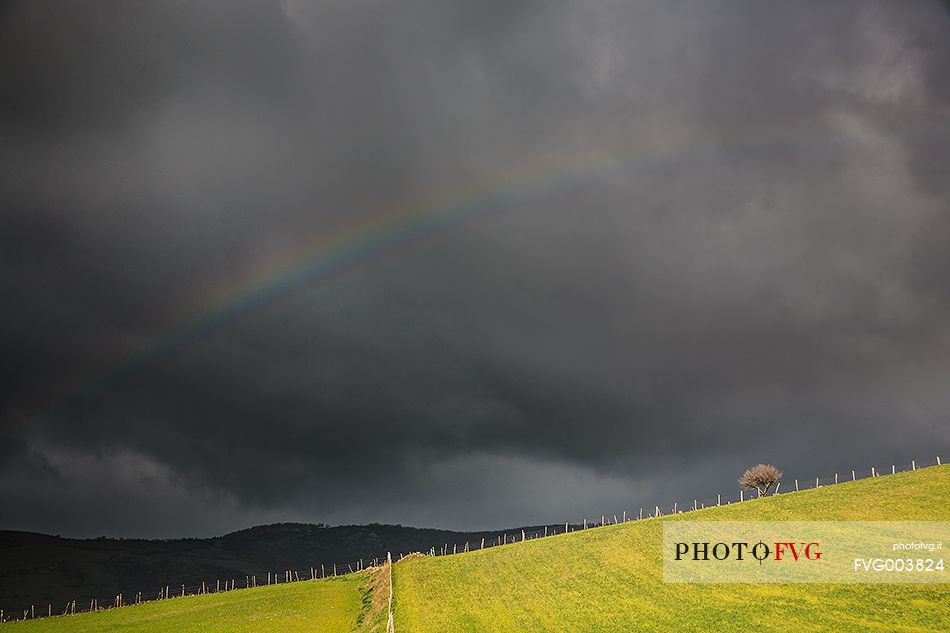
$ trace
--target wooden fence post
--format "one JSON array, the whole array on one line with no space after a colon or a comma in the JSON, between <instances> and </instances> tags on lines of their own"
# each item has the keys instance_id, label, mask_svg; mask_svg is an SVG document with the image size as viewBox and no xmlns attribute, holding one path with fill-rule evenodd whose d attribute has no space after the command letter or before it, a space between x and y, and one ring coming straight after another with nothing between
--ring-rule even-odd
<instances>
[{"instance_id":1,"label":"wooden fence post","mask_svg":"<svg viewBox=\"0 0 950 633\"><path fill-rule=\"evenodd\" d=\"M674 502L673 509L673 513L676 514L677 512L677 504L678 503Z\"/></svg>"},{"instance_id":2,"label":"wooden fence post","mask_svg":"<svg viewBox=\"0 0 950 633\"><path fill-rule=\"evenodd\" d=\"M877 476L875 471L875 467L872 466L871 469L872 478Z\"/></svg>"},{"instance_id":3,"label":"wooden fence post","mask_svg":"<svg viewBox=\"0 0 950 633\"><path fill-rule=\"evenodd\" d=\"M386 633L395 633L394 624L394 616L392 608L393 589L392 576L392 566L391 553L387 552L387 564L389 575L389 587L388 610L388 619Z\"/></svg>"},{"instance_id":4,"label":"wooden fence post","mask_svg":"<svg viewBox=\"0 0 950 633\"><path fill-rule=\"evenodd\" d=\"M838 474L837 471L834 475L834 483L837 484L839 483L838 478Z\"/></svg>"},{"instance_id":5,"label":"wooden fence post","mask_svg":"<svg viewBox=\"0 0 950 633\"><path fill-rule=\"evenodd\" d=\"M627 512L625 509L623 512L623 522L626 523L627 521Z\"/></svg>"},{"instance_id":6,"label":"wooden fence post","mask_svg":"<svg viewBox=\"0 0 950 633\"><path fill-rule=\"evenodd\" d=\"M941 464L941 460L939 456L937 456L936 459L937 465L940 466Z\"/></svg>"},{"instance_id":7,"label":"wooden fence post","mask_svg":"<svg viewBox=\"0 0 950 633\"><path fill-rule=\"evenodd\" d=\"M856 478L855 471L856 470L852 469L852 481L856 481Z\"/></svg>"},{"instance_id":8,"label":"wooden fence post","mask_svg":"<svg viewBox=\"0 0 950 633\"><path fill-rule=\"evenodd\" d=\"M717 506L720 506L721 504L721 493L717 493Z\"/></svg>"},{"instance_id":9,"label":"wooden fence post","mask_svg":"<svg viewBox=\"0 0 950 633\"><path fill-rule=\"evenodd\" d=\"M639 514L639 519L642 520L643 518L643 509L644 508L640 507Z\"/></svg>"},{"instance_id":10,"label":"wooden fence post","mask_svg":"<svg viewBox=\"0 0 950 633\"><path fill-rule=\"evenodd\" d=\"M743 490L740 490L740 502L744 501L744 494Z\"/></svg>"},{"instance_id":11,"label":"wooden fence post","mask_svg":"<svg viewBox=\"0 0 950 633\"><path fill-rule=\"evenodd\" d=\"M916 471L916 464L915 460L912 460L912 470L915 471Z\"/></svg>"}]
</instances>

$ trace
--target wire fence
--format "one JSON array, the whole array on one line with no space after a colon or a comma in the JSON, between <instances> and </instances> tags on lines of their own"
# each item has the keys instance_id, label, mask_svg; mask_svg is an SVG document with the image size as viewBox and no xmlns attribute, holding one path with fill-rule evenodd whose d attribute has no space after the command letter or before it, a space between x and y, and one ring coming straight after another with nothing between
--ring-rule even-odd
<instances>
[{"instance_id":1,"label":"wire fence","mask_svg":"<svg viewBox=\"0 0 950 633\"><path fill-rule=\"evenodd\" d=\"M324 563L312 566L307 570L281 570L259 575L245 575L242 584L239 578L224 579L190 585L167 585L151 592L121 593L102 602L96 597L72 600L63 606L48 604L38 610L35 604L14 613L0 612L0 623L99 611L197 595L223 593L243 589L344 576L382 565L385 560L381 557L341 563ZM517 529L499 532L495 538L481 538L478 542L448 543L434 546L422 554L430 556L447 556L588 529L752 501L761 497L760 493L740 489L711 497L689 499L650 507L639 507L636 512L623 510L619 513L583 519L579 522L544 526L534 530ZM859 469L817 475L813 478L783 478L774 492L767 496L779 496L854 481L873 478L943 465L939 456L932 460L918 461ZM392 600L391 555L387 554L390 565L390 586L388 631L393 629ZM411 553L399 554L399 561Z\"/></svg>"},{"instance_id":2,"label":"wire fence","mask_svg":"<svg viewBox=\"0 0 950 633\"><path fill-rule=\"evenodd\" d=\"M623 510L618 514L603 514L598 517L584 518L578 523L565 523L563 527L547 528L537 531L513 530L499 533L496 538L473 543L439 545L429 549L428 556L443 556L466 552L475 549L482 549L581 530L675 514L679 514L755 500L763 496L757 492L737 488L735 492L702 498L694 498L660 505L638 507L635 512ZM920 461L914 460L901 464L890 464L883 467L872 466L865 470L857 469L820 475L810 478L791 479L783 476L778 486L768 497L777 496L870 478L918 470L932 466L942 466L940 456L930 460Z\"/></svg>"},{"instance_id":3,"label":"wire fence","mask_svg":"<svg viewBox=\"0 0 950 633\"><path fill-rule=\"evenodd\" d=\"M243 578L228 578L191 584L166 585L156 590L143 592L119 593L104 600L94 596L88 596L68 601L64 605L47 603L39 606L35 605L13 612L0 611L0 623L79 614L139 605L150 602L201 595L226 593L238 590L344 576L382 565L383 559L378 557L347 562L325 563L312 566L307 570L296 570L288 569L242 576Z\"/></svg>"}]
</instances>

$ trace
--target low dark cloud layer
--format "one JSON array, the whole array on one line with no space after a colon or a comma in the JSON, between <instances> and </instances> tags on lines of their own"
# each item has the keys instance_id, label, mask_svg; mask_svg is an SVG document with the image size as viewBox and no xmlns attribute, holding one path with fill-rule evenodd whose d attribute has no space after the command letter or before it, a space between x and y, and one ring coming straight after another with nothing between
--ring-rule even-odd
<instances>
[{"instance_id":1,"label":"low dark cloud layer","mask_svg":"<svg viewBox=\"0 0 950 633\"><path fill-rule=\"evenodd\" d=\"M319 2L29 2L0 6L0 350L0 500L4 527L80 535L193 535L219 533L263 521L387 522L467 529L567 520L734 490L737 471L758 460L774 461L795 477L932 457L950 442L950 10L939 2ZM308 253L318 257L351 235L409 212L450 208L458 200L474 202L459 218L351 256L333 270L266 294L246 286Z\"/></svg>"}]
</instances>

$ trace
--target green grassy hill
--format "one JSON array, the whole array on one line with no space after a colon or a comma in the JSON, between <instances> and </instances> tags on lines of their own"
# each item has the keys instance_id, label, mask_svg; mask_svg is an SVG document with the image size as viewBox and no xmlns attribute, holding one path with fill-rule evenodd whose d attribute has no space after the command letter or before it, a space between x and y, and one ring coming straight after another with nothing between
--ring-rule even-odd
<instances>
[{"instance_id":1,"label":"green grassy hill","mask_svg":"<svg viewBox=\"0 0 950 633\"><path fill-rule=\"evenodd\" d=\"M222 593L189 596L96 612L1 624L0 631L38 633L113 633L212 633L216 632L243 633L280 630L315 631L330 633L344 633L381 630L385 623L385 605L380 612L380 600L373 605L373 588L380 583L375 577L376 569L363 572L319 580L268 586Z\"/></svg>"},{"instance_id":2,"label":"green grassy hill","mask_svg":"<svg viewBox=\"0 0 950 633\"><path fill-rule=\"evenodd\" d=\"M950 631L950 585L842 585L664 584L662 577L662 524L667 521L714 520L950 520L950 466L941 466L682 514L580 531L451 556L413 557L393 565L395 624L397 633L575 631ZM332 633L385 631L389 582L388 566L340 577L167 600L95 613L0 624L0 632L152 633L249 632L291 629Z\"/></svg>"},{"instance_id":3,"label":"green grassy hill","mask_svg":"<svg viewBox=\"0 0 950 633\"><path fill-rule=\"evenodd\" d=\"M422 557L394 564L395 628L400 633L425 633L467 631L734 631L738 630L815 631L950 631L950 585L871 585L853 584L765 585L737 584L699 585L662 583L662 522L675 520L950 520L950 466L946 465L687 513L599 528L446 557Z\"/></svg>"},{"instance_id":4,"label":"green grassy hill","mask_svg":"<svg viewBox=\"0 0 950 633\"><path fill-rule=\"evenodd\" d=\"M203 581L214 585L220 580L235 579L240 587L248 576L256 575L260 579L277 570L297 570L302 577L314 566L349 563L359 560L384 559L387 552L427 551L438 543L478 542L482 537L493 538L495 533L450 531L378 524L336 526L284 523L256 527L213 538L158 540L130 539L74 539L24 532L0 531L0 609L12 614L33 604L44 610L51 603L55 609L74 599L80 605L88 605L92 597L106 603L120 592L129 597L140 591L155 599L160 587L200 586ZM527 531L538 531L538 527L527 527Z\"/></svg>"}]
</instances>

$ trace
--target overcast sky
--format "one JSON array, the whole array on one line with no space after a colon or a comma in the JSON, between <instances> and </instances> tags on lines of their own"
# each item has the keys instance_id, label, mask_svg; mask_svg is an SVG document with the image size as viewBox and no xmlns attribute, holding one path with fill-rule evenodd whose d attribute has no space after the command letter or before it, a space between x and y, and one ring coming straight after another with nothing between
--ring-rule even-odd
<instances>
[{"instance_id":1,"label":"overcast sky","mask_svg":"<svg viewBox=\"0 0 950 633\"><path fill-rule=\"evenodd\" d=\"M940 2L576 2L396 1L168 2L21 0L0 4L0 528L89 536L211 535L272 521L381 522L463 529L562 521L729 492L743 468L767 460L795 478L934 458L950 446L950 7Z\"/></svg>"}]
</instances>

